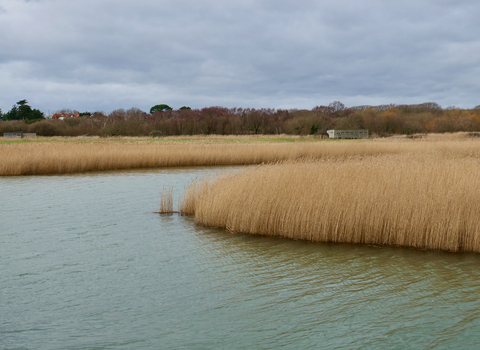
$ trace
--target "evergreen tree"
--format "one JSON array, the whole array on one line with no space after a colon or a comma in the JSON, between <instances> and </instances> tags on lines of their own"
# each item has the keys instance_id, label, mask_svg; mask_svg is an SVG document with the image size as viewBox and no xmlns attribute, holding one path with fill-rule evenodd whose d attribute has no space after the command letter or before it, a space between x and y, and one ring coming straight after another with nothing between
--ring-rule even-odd
<instances>
[{"instance_id":1,"label":"evergreen tree","mask_svg":"<svg viewBox=\"0 0 480 350\"><path fill-rule=\"evenodd\" d=\"M44 113L36 109L32 109L28 104L28 101L25 99L17 102L12 108L9 112L5 113L2 117L0 112L0 118L4 120L22 120L29 121L39 119L45 119Z\"/></svg>"},{"instance_id":2,"label":"evergreen tree","mask_svg":"<svg viewBox=\"0 0 480 350\"><path fill-rule=\"evenodd\" d=\"M14 105L13 105L12 109L3 115L3 120L7 121L8 120L18 120L18 108L16 104Z\"/></svg>"},{"instance_id":3,"label":"evergreen tree","mask_svg":"<svg viewBox=\"0 0 480 350\"><path fill-rule=\"evenodd\" d=\"M154 105L150 110L150 114L154 114L152 113L156 112L170 110L172 110L173 109L169 106L165 104Z\"/></svg>"}]
</instances>

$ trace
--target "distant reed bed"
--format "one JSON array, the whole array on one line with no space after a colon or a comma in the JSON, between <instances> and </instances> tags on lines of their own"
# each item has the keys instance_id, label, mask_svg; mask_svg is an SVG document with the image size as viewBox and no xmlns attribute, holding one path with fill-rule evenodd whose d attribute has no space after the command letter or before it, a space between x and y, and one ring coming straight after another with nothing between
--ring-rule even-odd
<instances>
[{"instance_id":1,"label":"distant reed bed","mask_svg":"<svg viewBox=\"0 0 480 350\"><path fill-rule=\"evenodd\" d=\"M77 172L143 168L187 166L242 165L268 163L280 160L307 158L338 157L351 155L389 153L400 152L403 147L401 143L378 143L366 141L332 142L225 142L220 139L215 141L192 140L188 142L158 142L153 141L135 142L40 142L0 144L0 175L27 175L73 173Z\"/></svg>"},{"instance_id":2,"label":"distant reed bed","mask_svg":"<svg viewBox=\"0 0 480 350\"><path fill-rule=\"evenodd\" d=\"M0 176L74 173L78 172L160 167L193 166L246 165L269 163L287 160L310 159L332 159L355 156L366 157L385 154L411 154L428 152L432 154L472 155L480 157L480 138L469 137L467 133L445 135L432 135L409 139L404 137L382 139L339 141L325 141L281 135L274 137L261 137L242 136L235 137L215 136L187 138L171 138L154 141L150 139L126 138L101 139L97 138L64 138L40 139L41 142L26 142L0 143Z\"/></svg>"},{"instance_id":3,"label":"distant reed bed","mask_svg":"<svg viewBox=\"0 0 480 350\"><path fill-rule=\"evenodd\" d=\"M414 247L424 249L437 249L455 252L480 252L480 158L478 150L479 142L459 144L426 144L422 151L364 156L353 155L315 160L286 161L268 165L261 165L238 172L218 175L214 177L195 180L182 196L179 211L185 215L194 215L196 223L207 226L222 228L233 232L274 236L320 242L341 242Z\"/></svg>"}]
</instances>

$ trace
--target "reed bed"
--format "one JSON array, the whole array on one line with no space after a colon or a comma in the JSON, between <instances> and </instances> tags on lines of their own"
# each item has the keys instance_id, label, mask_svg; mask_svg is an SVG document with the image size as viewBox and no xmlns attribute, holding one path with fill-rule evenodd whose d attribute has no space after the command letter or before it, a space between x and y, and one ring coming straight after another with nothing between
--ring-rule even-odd
<instances>
[{"instance_id":1,"label":"reed bed","mask_svg":"<svg viewBox=\"0 0 480 350\"><path fill-rule=\"evenodd\" d=\"M470 149L472 144L449 146L438 143L437 147L427 148L424 152L376 155L365 157L355 155L328 159L287 161L269 165L260 165L240 172L223 174L195 181L185 192L180 207L182 215L194 215L196 223L206 226L222 228L233 232L274 236L320 242L341 242L412 247L424 249L437 249L455 252L480 252L480 159L476 150Z\"/></svg>"},{"instance_id":2,"label":"reed bed","mask_svg":"<svg viewBox=\"0 0 480 350\"><path fill-rule=\"evenodd\" d=\"M186 166L242 165L268 163L288 159L334 157L359 154L373 154L399 152L401 147L400 143L381 143L355 141L351 142L303 142L299 143L283 142L273 142L237 143L192 141L183 143L171 142L131 142L127 143L111 142L57 142L0 144L0 175L27 175L52 174L125 169Z\"/></svg>"},{"instance_id":3,"label":"reed bed","mask_svg":"<svg viewBox=\"0 0 480 350\"><path fill-rule=\"evenodd\" d=\"M250 142L240 138L191 139L186 142L180 138L163 141L140 140L129 138L115 138L111 140L92 138L67 139L53 138L46 142L8 143L0 144L0 176L73 173L78 172L161 167L232 165L247 165L269 163L286 160L309 159L334 159L343 157L358 156L368 157L377 155L415 153L449 154L456 157L460 155L467 156L480 157L479 138L466 137L465 133L431 136L413 139L399 138L329 142L322 142L305 139L299 142L259 141Z\"/></svg>"}]
</instances>

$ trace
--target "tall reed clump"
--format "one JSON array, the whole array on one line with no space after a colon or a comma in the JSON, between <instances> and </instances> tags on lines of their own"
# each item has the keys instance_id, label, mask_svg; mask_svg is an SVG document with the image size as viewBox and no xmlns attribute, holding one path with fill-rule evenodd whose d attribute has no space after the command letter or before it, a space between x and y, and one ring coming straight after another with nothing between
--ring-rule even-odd
<instances>
[{"instance_id":1,"label":"tall reed clump","mask_svg":"<svg viewBox=\"0 0 480 350\"><path fill-rule=\"evenodd\" d=\"M222 228L233 232L266 235L322 242L341 242L405 246L426 249L438 249L455 252L464 251L480 252L480 186L479 158L463 154L455 158L441 152L429 152L422 154L385 155L362 158L357 156L315 161L290 161L269 165L262 165L239 172L227 174L206 181L196 180L186 191L179 210L186 215L194 215L196 223L207 226Z\"/></svg>"},{"instance_id":2,"label":"tall reed clump","mask_svg":"<svg viewBox=\"0 0 480 350\"><path fill-rule=\"evenodd\" d=\"M169 214L174 213L173 206L173 186L164 186L161 193L160 202L160 208L158 213L163 214Z\"/></svg>"}]
</instances>

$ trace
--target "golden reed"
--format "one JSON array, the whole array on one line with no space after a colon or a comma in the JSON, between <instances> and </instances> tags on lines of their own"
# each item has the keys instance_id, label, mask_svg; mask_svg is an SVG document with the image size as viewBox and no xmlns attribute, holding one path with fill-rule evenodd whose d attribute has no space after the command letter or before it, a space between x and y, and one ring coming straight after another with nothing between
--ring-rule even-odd
<instances>
[{"instance_id":1,"label":"golden reed","mask_svg":"<svg viewBox=\"0 0 480 350\"><path fill-rule=\"evenodd\" d=\"M267 163L288 159L334 157L359 154L372 154L398 152L402 147L401 143L378 143L371 141L325 142L232 142L192 140L187 142L158 142L153 141L135 142L43 142L0 144L0 176L13 175L29 175L71 173L79 172L143 168L187 166L242 165Z\"/></svg>"},{"instance_id":2,"label":"golden reed","mask_svg":"<svg viewBox=\"0 0 480 350\"><path fill-rule=\"evenodd\" d=\"M173 186L164 186L161 193L160 205L160 209L158 213L163 214L167 214L176 213L173 209Z\"/></svg>"},{"instance_id":3,"label":"golden reed","mask_svg":"<svg viewBox=\"0 0 480 350\"><path fill-rule=\"evenodd\" d=\"M480 252L480 141L470 141L463 143L449 142L416 144L409 152L361 156L345 156L315 160L286 161L275 164L257 166L242 171L218 175L193 182L184 194L179 209L183 215L194 215L196 223L207 226L222 228L233 232L266 235L322 242L341 242L414 247L424 249L438 249L455 252Z\"/></svg>"},{"instance_id":4,"label":"golden reed","mask_svg":"<svg viewBox=\"0 0 480 350\"><path fill-rule=\"evenodd\" d=\"M0 176L72 173L78 172L144 168L186 166L243 165L270 163L283 160L292 160L308 158L321 159L354 156L367 156L385 154L398 154L408 152L424 152L424 150L433 148L438 152L467 152L480 153L477 142L466 133L447 135L430 135L426 138L416 139L396 138L332 142L324 141L313 141L289 142L267 141L244 142L241 137L221 137L217 136L206 139L198 137L186 141L179 138L166 138L161 141L151 141L128 138L117 139L79 138L56 138L42 142L20 143L0 143Z\"/></svg>"}]
</instances>

